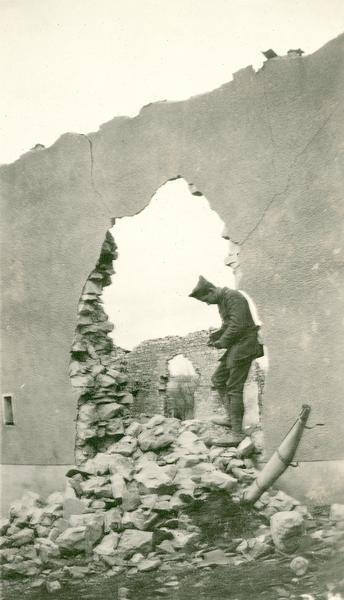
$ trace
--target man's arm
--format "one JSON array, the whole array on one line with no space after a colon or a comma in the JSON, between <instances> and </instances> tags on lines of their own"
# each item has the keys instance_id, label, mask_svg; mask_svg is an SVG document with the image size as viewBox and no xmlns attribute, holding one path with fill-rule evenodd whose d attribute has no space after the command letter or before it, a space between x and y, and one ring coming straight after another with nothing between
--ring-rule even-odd
<instances>
[{"instance_id":1,"label":"man's arm","mask_svg":"<svg viewBox=\"0 0 344 600\"><path fill-rule=\"evenodd\" d=\"M242 312L241 308L240 303L237 298L231 298L226 300L226 316L225 321L222 328L223 332L217 341L214 342L214 347L219 348L229 348L232 344L236 342L241 333L243 328L242 319Z\"/></svg>"}]
</instances>

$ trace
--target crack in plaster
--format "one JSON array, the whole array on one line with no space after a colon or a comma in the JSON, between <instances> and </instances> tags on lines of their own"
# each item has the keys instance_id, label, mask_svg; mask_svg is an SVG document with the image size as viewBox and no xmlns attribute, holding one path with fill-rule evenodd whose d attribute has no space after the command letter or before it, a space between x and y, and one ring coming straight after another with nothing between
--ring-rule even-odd
<instances>
[{"instance_id":1,"label":"crack in plaster","mask_svg":"<svg viewBox=\"0 0 344 600\"><path fill-rule=\"evenodd\" d=\"M94 152L93 143L90 137L86 134L81 133L81 136L87 139L89 145L90 155L90 172L91 184L94 192L101 201L105 208L110 212L109 208L105 202L103 197L101 193L97 188L94 177Z\"/></svg>"},{"instance_id":2,"label":"crack in plaster","mask_svg":"<svg viewBox=\"0 0 344 600\"><path fill-rule=\"evenodd\" d=\"M337 104L328 116L323 122L317 130L311 137L302 149L302 150L297 153L292 162L289 168L289 172L285 186L281 191L275 193L270 200L262 212L254 227L251 229L245 237L239 244L242 247L248 240L252 235L258 228L264 219L266 215L277 198L287 193L291 180L294 168L300 156L307 151L307 150L319 134L324 128L330 120L336 111L340 104Z\"/></svg>"},{"instance_id":3,"label":"crack in plaster","mask_svg":"<svg viewBox=\"0 0 344 600\"><path fill-rule=\"evenodd\" d=\"M271 143L272 146L274 150L275 148L275 141L271 122L269 114L268 106L268 101L264 79L263 77L262 79L262 83L264 102L265 107L266 119L270 133ZM273 168L275 179L277 174L276 166L274 158L274 154L272 153L271 159L271 163Z\"/></svg>"}]
</instances>

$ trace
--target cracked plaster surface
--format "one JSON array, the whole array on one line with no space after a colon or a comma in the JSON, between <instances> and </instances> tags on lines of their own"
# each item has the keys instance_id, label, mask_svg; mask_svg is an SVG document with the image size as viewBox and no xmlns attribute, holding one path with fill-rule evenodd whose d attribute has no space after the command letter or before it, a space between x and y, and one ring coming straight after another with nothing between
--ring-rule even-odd
<instances>
[{"instance_id":1,"label":"cracked plaster surface","mask_svg":"<svg viewBox=\"0 0 344 600\"><path fill-rule=\"evenodd\" d=\"M3 267L3 338L7 348L4 361L4 393L13 392L22 416L15 431L5 431L5 462L15 462L23 456L28 463L71 462L73 443L73 417L75 408L67 372L68 357L75 324L76 308L82 287L98 256L100 247L113 218L136 214L145 208L159 187L169 180L182 176L196 192L204 194L226 225L228 238L240 244L240 259L243 278L240 285L254 299L264 323L263 334L269 349L270 369L263 416L268 454L274 447L296 415L302 402L311 402L316 420L326 420L326 427L307 436L300 449L300 459L344 459L339 424L344 415L340 399L342 349L339 332L342 323L341 248L342 229L340 223L343 208L338 200L343 194L343 58L343 35L309 56L268 61L257 74L249 67L236 73L232 81L211 92L180 102L165 102L148 105L135 118L119 117L101 126L98 132L86 134L64 134L52 147L28 153L0 170L4 202L3 215L5 248L10 249L10 259ZM40 439L40 450L31 448L32 434ZM42 416L37 422L35 410Z\"/></svg>"}]
</instances>

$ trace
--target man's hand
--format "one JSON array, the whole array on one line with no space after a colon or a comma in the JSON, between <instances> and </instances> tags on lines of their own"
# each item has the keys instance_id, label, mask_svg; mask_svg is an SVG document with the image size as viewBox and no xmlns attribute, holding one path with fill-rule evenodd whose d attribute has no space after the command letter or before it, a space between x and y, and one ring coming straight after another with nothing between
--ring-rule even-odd
<instances>
[{"instance_id":1,"label":"man's hand","mask_svg":"<svg viewBox=\"0 0 344 600\"><path fill-rule=\"evenodd\" d=\"M207 346L210 346L210 348L216 348L218 349L223 348L222 344L218 340L213 342L214 341L210 340L207 342Z\"/></svg>"},{"instance_id":2,"label":"man's hand","mask_svg":"<svg viewBox=\"0 0 344 600\"><path fill-rule=\"evenodd\" d=\"M219 340L214 342L213 341L212 345L214 348L219 349L223 348L223 345L222 344Z\"/></svg>"}]
</instances>

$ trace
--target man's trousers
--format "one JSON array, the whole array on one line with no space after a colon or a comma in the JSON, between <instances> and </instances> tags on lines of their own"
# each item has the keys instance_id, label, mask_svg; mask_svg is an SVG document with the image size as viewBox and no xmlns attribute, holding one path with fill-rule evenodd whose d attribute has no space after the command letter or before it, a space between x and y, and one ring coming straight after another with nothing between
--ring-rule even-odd
<instances>
[{"instance_id":1,"label":"man's trousers","mask_svg":"<svg viewBox=\"0 0 344 600\"><path fill-rule=\"evenodd\" d=\"M222 358L219 366L214 373L212 377L212 381L213 387L217 390L224 405L227 414L231 422L231 427L233 431L238 433L242 431L242 424L244 413L243 391L253 358L235 361L228 367L226 357Z\"/></svg>"}]
</instances>

